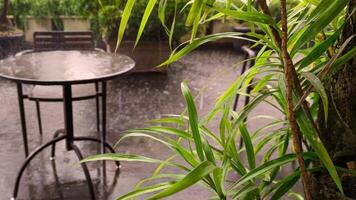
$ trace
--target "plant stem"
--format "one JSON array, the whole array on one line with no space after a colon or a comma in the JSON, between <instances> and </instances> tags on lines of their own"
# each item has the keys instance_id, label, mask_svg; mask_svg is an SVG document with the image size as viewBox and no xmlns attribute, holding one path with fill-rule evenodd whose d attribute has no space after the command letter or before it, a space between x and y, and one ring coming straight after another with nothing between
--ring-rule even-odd
<instances>
[{"instance_id":1,"label":"plant stem","mask_svg":"<svg viewBox=\"0 0 356 200\"><path fill-rule=\"evenodd\" d=\"M267 16L272 16L268 6L267 5L266 0L257 0L257 1L260 6L260 7L264 14L269 15ZM272 33L275 40L278 45L279 48L281 48L281 38L279 34L278 30L276 30L276 28L272 26L270 26L271 30Z\"/></svg>"},{"instance_id":2,"label":"plant stem","mask_svg":"<svg viewBox=\"0 0 356 200\"><path fill-rule=\"evenodd\" d=\"M287 91L288 113L288 118L292 133L293 137L293 142L294 150L296 154L298 162L300 166L303 187L304 193L306 200L312 200L311 191L311 180L309 175L306 169L305 163L302 157L302 152L303 152L301 136L300 130L296 120L296 117L293 104L293 86L297 81L295 75L295 70L293 62L287 49L288 36L287 15L286 4L286 0L280 0L281 6L281 14L282 30L281 47L281 51L283 59L285 75L286 87Z\"/></svg>"},{"instance_id":3,"label":"plant stem","mask_svg":"<svg viewBox=\"0 0 356 200\"><path fill-rule=\"evenodd\" d=\"M293 82L298 96L301 97L302 97L304 93L302 89L301 84L294 66L291 69L292 76L293 78ZM319 135L319 131L315 123L311 114L307 103L305 100L305 98L299 98L301 99L300 103L304 111L312 124L314 128L318 133ZM281 35L280 37L279 32L274 26L270 26L271 30L272 33L275 40L275 41L280 49L281 49ZM267 5L266 0L257 0L263 13L272 17L271 13ZM291 60L290 55L287 51L287 58Z\"/></svg>"},{"instance_id":4,"label":"plant stem","mask_svg":"<svg viewBox=\"0 0 356 200\"><path fill-rule=\"evenodd\" d=\"M8 25L8 21L7 17L9 6L9 0L3 0L3 9L0 16L0 24Z\"/></svg>"}]
</instances>

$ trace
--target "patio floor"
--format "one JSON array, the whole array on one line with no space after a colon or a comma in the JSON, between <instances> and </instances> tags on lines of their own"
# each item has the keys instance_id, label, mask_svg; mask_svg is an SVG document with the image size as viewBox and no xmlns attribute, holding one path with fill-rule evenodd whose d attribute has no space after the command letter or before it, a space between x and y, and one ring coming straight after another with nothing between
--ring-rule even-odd
<instances>
[{"instance_id":1,"label":"patio floor","mask_svg":"<svg viewBox=\"0 0 356 200\"><path fill-rule=\"evenodd\" d=\"M215 100L234 80L240 70L232 67L234 63L241 61L241 55L231 50L213 50L207 49L196 51L173 65L166 74L132 74L109 82L108 89L108 141L113 144L122 136L121 132L126 129L146 126L148 121L159 117L165 114L178 114L182 112L185 106L180 90L180 81L187 80L195 95L203 88L204 94L196 100L200 115L204 114L211 108ZM65 151L64 143L60 143L57 148L56 167L58 178L56 183L48 150L36 157L24 174L20 188L19 199L60 199L81 200L90 199L83 173L73 152ZM18 110L15 84L8 81L0 80L0 177L0 199L10 199L12 192L16 174L24 160L24 156ZM119 177L115 176L115 166L111 163L107 163L106 187L101 172L100 163L91 163L89 167L97 191L98 199L113 199L130 191L140 179L148 176L155 169L155 165L139 163L132 163L122 162L122 168ZM95 124L95 100L81 101L74 104L75 135L97 136ZM117 149L120 153L136 153L158 158L167 158L170 154L169 150L157 143L140 138L125 140ZM52 136L54 131L63 127L62 103L41 103L44 134L42 140L47 142ZM25 102L30 149L33 149L41 143L36 120L34 102ZM182 192L170 199L201 200L209 199L209 191L200 186L196 186L188 190ZM86 156L97 153L97 145L85 142L77 142ZM271 113L268 107L261 107L258 111Z\"/></svg>"}]
</instances>

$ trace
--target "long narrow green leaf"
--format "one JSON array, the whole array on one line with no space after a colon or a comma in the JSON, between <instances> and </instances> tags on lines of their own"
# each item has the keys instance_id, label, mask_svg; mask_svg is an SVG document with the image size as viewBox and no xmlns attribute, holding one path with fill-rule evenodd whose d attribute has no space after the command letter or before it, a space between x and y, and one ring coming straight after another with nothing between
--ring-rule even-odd
<instances>
[{"instance_id":1,"label":"long narrow green leaf","mask_svg":"<svg viewBox=\"0 0 356 200\"><path fill-rule=\"evenodd\" d=\"M264 136L255 146L255 154L259 153L260 149L261 151L263 147L272 140L281 135L285 133L284 132L280 130L276 130L271 132L273 133L267 136Z\"/></svg>"},{"instance_id":2,"label":"long narrow green leaf","mask_svg":"<svg viewBox=\"0 0 356 200\"><path fill-rule=\"evenodd\" d=\"M131 15L131 12L134 6L135 2L135 0L127 0L127 2L124 9L121 19L119 28L117 40L116 49L115 51L117 51L118 47L119 47L124 35L125 30L129 19Z\"/></svg>"},{"instance_id":3,"label":"long narrow green leaf","mask_svg":"<svg viewBox=\"0 0 356 200\"><path fill-rule=\"evenodd\" d=\"M335 63L332 65L330 73L327 74L326 78L328 78L342 69L343 65L356 56L356 47L353 47L352 49L347 52L347 53L335 60Z\"/></svg>"},{"instance_id":4,"label":"long narrow green leaf","mask_svg":"<svg viewBox=\"0 0 356 200\"><path fill-rule=\"evenodd\" d=\"M174 194L179 192L200 181L206 176L210 173L216 168L213 164L208 161L206 161L202 163L189 173L182 179L177 182L170 187L163 191L153 196L148 198L149 200L160 199Z\"/></svg>"},{"instance_id":5,"label":"long narrow green leaf","mask_svg":"<svg viewBox=\"0 0 356 200\"><path fill-rule=\"evenodd\" d=\"M205 153L207 160L209 161L215 165L216 165L216 160L211 147L207 140L204 140L202 141L203 145L203 149Z\"/></svg>"},{"instance_id":6,"label":"long narrow green leaf","mask_svg":"<svg viewBox=\"0 0 356 200\"><path fill-rule=\"evenodd\" d=\"M312 12L309 17L308 21L311 22L316 19L317 16L322 15L325 10L329 8L328 7L333 0L322 0L321 2L317 2L317 6L316 7Z\"/></svg>"},{"instance_id":7,"label":"long narrow green leaf","mask_svg":"<svg viewBox=\"0 0 356 200\"><path fill-rule=\"evenodd\" d=\"M188 44L181 49L180 50L176 49L171 55L169 59L158 66L159 67L165 66L174 62L178 60L189 53L190 52L194 50L200 46L209 42L211 42L219 40L225 38L229 38L246 40L255 42L255 40L250 39L243 37L242 38L243 33L229 32L225 32L223 33L219 33L206 36L194 40L189 44Z\"/></svg>"},{"instance_id":8,"label":"long narrow green leaf","mask_svg":"<svg viewBox=\"0 0 356 200\"><path fill-rule=\"evenodd\" d=\"M328 105L329 105L328 101L328 97L324 87L322 83L317 76L312 73L308 72L304 72L300 74L309 81L313 86L317 92L320 96L323 104L324 111L324 115L325 121L327 121L328 115Z\"/></svg>"},{"instance_id":9,"label":"long narrow green leaf","mask_svg":"<svg viewBox=\"0 0 356 200\"><path fill-rule=\"evenodd\" d=\"M201 137L199 129L199 126L198 117L194 101L190 91L186 83L184 82L182 82L181 87L182 92L186 102L188 109L190 126L195 144L195 148L196 148L198 155L201 161L205 160L205 158L203 150L203 146Z\"/></svg>"},{"instance_id":10,"label":"long narrow green leaf","mask_svg":"<svg viewBox=\"0 0 356 200\"><path fill-rule=\"evenodd\" d=\"M140 26L138 32L137 37L135 43L135 47L136 47L140 39L145 27L150 15L151 15L153 9L157 1L158 0L149 0L147 5L146 6L146 7L143 17L142 17Z\"/></svg>"},{"instance_id":11,"label":"long narrow green leaf","mask_svg":"<svg viewBox=\"0 0 356 200\"><path fill-rule=\"evenodd\" d=\"M118 198L117 200L124 200L131 199L135 197L141 196L141 195L158 191L163 190L172 186L175 183L169 182L164 182L162 183L161 183L154 185L147 186L130 192Z\"/></svg>"},{"instance_id":12,"label":"long narrow green leaf","mask_svg":"<svg viewBox=\"0 0 356 200\"><path fill-rule=\"evenodd\" d=\"M159 172L155 173L153 173L151 177L141 180L140 182L135 185L134 190L137 190L143 187L140 187L145 183L152 181L163 179L167 180L168 179L173 179L173 183L174 182L177 180L184 178L184 174L176 174L178 173L171 174L161 173L163 174L158 174ZM158 168L160 169L164 167L165 166L164 164L160 164ZM169 161L170 159L166 160Z\"/></svg>"},{"instance_id":13,"label":"long narrow green leaf","mask_svg":"<svg viewBox=\"0 0 356 200\"><path fill-rule=\"evenodd\" d=\"M134 155L124 154L114 153L116 154L111 153L107 153L107 154L96 155L90 156L82 160L81 162L87 162L103 160L121 161L138 162L155 163L159 163L163 162L160 160L149 158L144 156Z\"/></svg>"},{"instance_id":14,"label":"long narrow green leaf","mask_svg":"<svg viewBox=\"0 0 356 200\"><path fill-rule=\"evenodd\" d=\"M171 117L163 117L165 118L156 119L149 121L152 123L163 123L172 124L180 126L184 126L185 124L184 120L183 118Z\"/></svg>"},{"instance_id":15,"label":"long narrow green leaf","mask_svg":"<svg viewBox=\"0 0 356 200\"><path fill-rule=\"evenodd\" d=\"M341 183L341 182L334 164L328 153L326 149L308 118L302 109L298 109L297 114L297 121L300 127L301 131L316 153L319 158L322 162L324 166L328 171L331 177L340 191L342 193L343 193L343 189Z\"/></svg>"},{"instance_id":16,"label":"long narrow green leaf","mask_svg":"<svg viewBox=\"0 0 356 200\"><path fill-rule=\"evenodd\" d=\"M225 177L224 176L224 169L220 168L215 168L213 171L213 178L216 189L217 192L221 199L224 199L225 195L224 186Z\"/></svg>"},{"instance_id":17,"label":"long narrow green leaf","mask_svg":"<svg viewBox=\"0 0 356 200\"><path fill-rule=\"evenodd\" d=\"M251 170L255 168L256 166L255 155L254 151L254 147L253 147L250 135L244 123L242 122L240 122L238 126L241 133L246 150L247 157L250 169Z\"/></svg>"},{"instance_id":18,"label":"long narrow green leaf","mask_svg":"<svg viewBox=\"0 0 356 200\"><path fill-rule=\"evenodd\" d=\"M236 130L238 128L238 124L245 119L250 112L261 102L271 94L266 93L265 94L261 94L255 97L251 100L249 104L247 104L239 114L232 124L232 131Z\"/></svg>"},{"instance_id":19,"label":"long narrow green leaf","mask_svg":"<svg viewBox=\"0 0 356 200\"><path fill-rule=\"evenodd\" d=\"M168 29L166 25L165 24L165 14L167 6L167 0L161 0L159 1L158 12L158 17L161 23L164 27L166 29Z\"/></svg>"},{"instance_id":20,"label":"long narrow green leaf","mask_svg":"<svg viewBox=\"0 0 356 200\"><path fill-rule=\"evenodd\" d=\"M288 176L277 184L279 184L279 187L273 192L273 196L271 198L271 200L278 200L282 198L283 196L284 195L296 184L300 177L300 171L298 171Z\"/></svg>"},{"instance_id":21,"label":"long narrow green leaf","mask_svg":"<svg viewBox=\"0 0 356 200\"><path fill-rule=\"evenodd\" d=\"M202 13L198 11L200 10L201 12L201 8L203 5L203 0L194 0L189 12L188 16L186 20L186 26L190 27L191 26L193 25L195 20L197 19L195 18L200 18L200 14Z\"/></svg>"},{"instance_id":22,"label":"long narrow green leaf","mask_svg":"<svg viewBox=\"0 0 356 200\"><path fill-rule=\"evenodd\" d=\"M264 76L261 80L260 79L254 87L252 91L251 92L251 93L255 93L258 92L266 86L270 80L274 75L275 74L270 74L266 76Z\"/></svg>"},{"instance_id":23,"label":"long narrow green leaf","mask_svg":"<svg viewBox=\"0 0 356 200\"><path fill-rule=\"evenodd\" d=\"M163 144L168 147L171 148L171 144L170 143L163 140L159 138L152 136L153 135L137 132L134 132L127 134L122 137L115 146L115 147L118 146L119 143L124 140L128 138L135 137L143 137L141 138L145 137L149 138L161 143L162 144Z\"/></svg>"},{"instance_id":24,"label":"long narrow green leaf","mask_svg":"<svg viewBox=\"0 0 356 200\"><path fill-rule=\"evenodd\" d=\"M170 127L162 126L152 126L147 128L141 129L134 129L126 131L127 132L136 132L141 131L146 132L144 131L151 132L156 132L165 133L173 135L187 139L190 139L191 137L191 135L189 133L179 129Z\"/></svg>"},{"instance_id":25,"label":"long narrow green leaf","mask_svg":"<svg viewBox=\"0 0 356 200\"><path fill-rule=\"evenodd\" d=\"M206 127L203 124L200 128L201 133L202 133L212 139L217 143L221 145L223 145L223 141L222 143L221 138L218 137L211 131Z\"/></svg>"},{"instance_id":26,"label":"long narrow green leaf","mask_svg":"<svg viewBox=\"0 0 356 200\"><path fill-rule=\"evenodd\" d=\"M228 132L229 126L228 128L229 124L228 119L230 111L230 108L227 106L226 105L223 111L223 114L221 118L219 126L220 138L221 139L223 144L225 144L226 136L226 132Z\"/></svg>"},{"instance_id":27,"label":"long narrow green leaf","mask_svg":"<svg viewBox=\"0 0 356 200\"><path fill-rule=\"evenodd\" d=\"M296 155L294 154L289 154L282 156L273 160L266 162L250 171L240 178L232 187L233 188L231 189L236 188L247 182L276 167L278 167L286 164L295 160L296 159ZM304 158L311 159L315 159L316 157L317 156L313 153L304 153L303 156Z\"/></svg>"},{"instance_id":28,"label":"long narrow green leaf","mask_svg":"<svg viewBox=\"0 0 356 200\"><path fill-rule=\"evenodd\" d=\"M194 15L195 17L192 25L193 25L191 33L191 41L193 41L196 37L198 31L201 15L203 11L203 7L204 7L202 3L195 12ZM196 0L193 2L199 1L201 0ZM189 20L189 16L188 14L188 18Z\"/></svg>"},{"instance_id":29,"label":"long narrow green leaf","mask_svg":"<svg viewBox=\"0 0 356 200\"><path fill-rule=\"evenodd\" d=\"M247 171L242 163L238 152L237 151L236 142L235 137L230 136L227 142L226 146L227 145L226 149L225 149L227 153L228 153L232 160L230 161L232 166L237 172L238 174L242 175L246 174ZM230 139L231 138L233 139Z\"/></svg>"},{"instance_id":30,"label":"long narrow green leaf","mask_svg":"<svg viewBox=\"0 0 356 200\"><path fill-rule=\"evenodd\" d=\"M341 27L340 29L336 31L333 35L329 37L323 42L314 48L306 57L302 59L300 63L299 70L300 70L304 68L313 62L321 56L337 39L340 36L342 29Z\"/></svg>"},{"instance_id":31,"label":"long narrow green leaf","mask_svg":"<svg viewBox=\"0 0 356 200\"><path fill-rule=\"evenodd\" d=\"M242 20L250 22L256 22L266 24L273 24L274 22L274 21L270 16L263 14L259 12L253 11L247 12L238 10L222 9L224 8L214 7L212 8L214 9L229 16L239 20Z\"/></svg>"},{"instance_id":32,"label":"long narrow green leaf","mask_svg":"<svg viewBox=\"0 0 356 200\"><path fill-rule=\"evenodd\" d=\"M334 20L337 15L344 9L345 9L349 2L349 0L333 1L328 0L324 0L319 4L325 4L329 6L321 11L323 12L317 16L315 20L318 23L311 23L301 36L299 38L296 42L290 55L294 55L296 51L302 47L302 45L309 41L311 39L315 37L317 33L318 33L324 28L333 20ZM328 2L330 3L324 3Z\"/></svg>"},{"instance_id":33,"label":"long narrow green leaf","mask_svg":"<svg viewBox=\"0 0 356 200\"><path fill-rule=\"evenodd\" d=\"M248 185L240 190L241 191L236 192L233 198L234 199L244 199L242 200L256 199L257 195L259 195L260 191L258 187L257 186L252 184L248 184Z\"/></svg>"},{"instance_id":34,"label":"long narrow green leaf","mask_svg":"<svg viewBox=\"0 0 356 200\"><path fill-rule=\"evenodd\" d=\"M173 147L178 154L189 164L194 167L196 167L199 163L195 156L191 152L187 150L183 147L179 145L177 145L173 146Z\"/></svg>"}]
</instances>

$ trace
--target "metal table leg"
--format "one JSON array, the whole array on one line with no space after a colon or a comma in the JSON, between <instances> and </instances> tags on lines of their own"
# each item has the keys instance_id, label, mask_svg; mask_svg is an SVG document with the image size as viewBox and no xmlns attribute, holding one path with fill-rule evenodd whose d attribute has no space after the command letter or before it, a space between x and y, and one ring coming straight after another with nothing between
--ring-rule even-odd
<instances>
[{"instance_id":1,"label":"metal table leg","mask_svg":"<svg viewBox=\"0 0 356 200\"><path fill-rule=\"evenodd\" d=\"M106 84L107 83L103 82L102 95L102 121L102 131L101 141L100 139L85 137L74 137L73 123L73 119L72 90L71 85L63 85L63 93L64 117L64 121L65 129L58 130L55 134L53 140L44 144L39 147L27 157L25 161L21 167L16 179L12 199L15 200L18 194L19 186L23 172L29 164L32 159L39 153L47 147L52 146L52 152L51 156L54 157L55 155L55 144L60 141L65 139L66 145L67 150L74 150L79 160L84 159L78 147L74 143L74 141L89 141L96 142L101 144L102 152L105 152L105 148L107 148L113 153L115 153L114 149L106 142ZM28 153L26 127L24 115L25 115L24 110L22 88L21 84L18 84L18 90L20 111L24 140L25 148L25 152L27 156ZM88 185L88 186L92 200L95 200L95 193L93 184L91 180L90 174L86 164L85 163L81 163ZM119 169L121 163L116 162ZM105 173L105 161L103 167ZM64 134L61 136L59 135Z\"/></svg>"},{"instance_id":2,"label":"metal table leg","mask_svg":"<svg viewBox=\"0 0 356 200\"><path fill-rule=\"evenodd\" d=\"M56 191L58 192L59 199L64 199L64 196L62 190L62 186L61 186L57 172L56 162L53 160L51 163L52 168L53 172L53 174L55 182Z\"/></svg>"},{"instance_id":3,"label":"metal table leg","mask_svg":"<svg viewBox=\"0 0 356 200\"><path fill-rule=\"evenodd\" d=\"M68 85L63 85L63 95L64 115L64 124L65 128L64 128L66 136L66 144L67 150L72 150L72 146L74 134L73 121L73 112L72 91L72 87L69 83Z\"/></svg>"},{"instance_id":4,"label":"metal table leg","mask_svg":"<svg viewBox=\"0 0 356 200\"><path fill-rule=\"evenodd\" d=\"M51 146L53 148L57 142L59 142L65 139L68 140L67 135L61 135L63 136L58 136L52 140L40 146L28 156L18 172L15 183L15 187L14 187L12 200L16 200L18 194L20 182L25 169L29 165L33 158L41 152L46 148ZM91 180L89 171L85 163L81 163L86 178L91 196L91 199L95 199L95 194L93 185ZM100 140L95 138L85 137L73 137L73 141L89 141L98 143L102 144L103 142ZM84 159L78 147L73 143L70 143L71 147L75 152L79 160L80 160ZM115 153L114 149L107 143L105 142L104 144L106 148L107 148L113 153ZM120 168L120 163L116 162L118 169ZM62 130L59 130L55 133L60 134ZM121 171L117 171L118 174Z\"/></svg>"},{"instance_id":5,"label":"metal table leg","mask_svg":"<svg viewBox=\"0 0 356 200\"><path fill-rule=\"evenodd\" d=\"M36 105L37 120L38 122L39 132L42 137L43 134L42 122L41 117L41 112L39 100L38 99L35 101Z\"/></svg>"},{"instance_id":6,"label":"metal table leg","mask_svg":"<svg viewBox=\"0 0 356 200\"><path fill-rule=\"evenodd\" d=\"M102 140L101 148L101 152L103 155L106 151L105 152L106 134L106 101L107 89L106 91L107 85L105 81L103 81L102 84L102 127L101 142ZM106 163L103 159L102 164L102 169L103 177L106 177ZM106 180L103 180L104 184L106 185ZM117 165L120 166L120 164Z\"/></svg>"},{"instance_id":7,"label":"metal table leg","mask_svg":"<svg viewBox=\"0 0 356 200\"><path fill-rule=\"evenodd\" d=\"M65 134L65 130L64 129L61 129L57 130L54 134L53 139L57 138L58 137L62 134L64 135ZM51 155L50 160L54 160L55 158L55 150L56 146L55 142L52 146Z\"/></svg>"},{"instance_id":8,"label":"metal table leg","mask_svg":"<svg viewBox=\"0 0 356 200\"><path fill-rule=\"evenodd\" d=\"M15 200L18 194L19 185L21 180L22 175L25 169L29 164L32 159L39 153L43 150L51 145L60 141L66 138L66 136L60 136L62 137L58 137L51 141L44 144L40 146L27 157L25 161L21 167L19 172L18 172L13 193L13 195L12 199Z\"/></svg>"},{"instance_id":9,"label":"metal table leg","mask_svg":"<svg viewBox=\"0 0 356 200\"><path fill-rule=\"evenodd\" d=\"M87 165L85 163L81 163L82 168L84 172L85 177L88 184L88 188L90 193L91 199L91 200L95 200L95 193L93 184L91 178ZM72 148L76 154L79 160L79 161L83 160L83 157L80 150L79 149L74 143L71 143Z\"/></svg>"},{"instance_id":10,"label":"metal table leg","mask_svg":"<svg viewBox=\"0 0 356 200\"><path fill-rule=\"evenodd\" d=\"M97 82L95 83L96 97L95 96L96 104L96 120L97 132L100 133L100 105L99 92L100 94L99 87L99 83Z\"/></svg>"},{"instance_id":11,"label":"metal table leg","mask_svg":"<svg viewBox=\"0 0 356 200\"><path fill-rule=\"evenodd\" d=\"M29 154L28 145L27 133L26 124L25 112L24 105L24 101L22 84L21 83L17 83L17 87L18 99L19 108L21 124L24 147L25 155L27 158Z\"/></svg>"},{"instance_id":12,"label":"metal table leg","mask_svg":"<svg viewBox=\"0 0 356 200\"><path fill-rule=\"evenodd\" d=\"M103 81L102 84L102 129L101 140L103 141L102 146L102 153L105 153L105 148L104 144L106 141L106 101L107 89L106 91L107 85L105 81Z\"/></svg>"}]
</instances>

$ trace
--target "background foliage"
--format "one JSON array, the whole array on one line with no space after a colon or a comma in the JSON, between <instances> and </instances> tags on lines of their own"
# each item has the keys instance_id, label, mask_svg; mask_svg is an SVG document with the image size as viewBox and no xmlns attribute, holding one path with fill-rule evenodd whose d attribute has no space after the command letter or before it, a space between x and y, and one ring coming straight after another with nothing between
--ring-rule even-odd
<instances>
[{"instance_id":1,"label":"background foliage","mask_svg":"<svg viewBox=\"0 0 356 200\"><path fill-rule=\"evenodd\" d=\"M104 37L116 40L116 33L117 33L122 12L126 3L126 0L91 0L93 1L79 0L11 0L11 7L10 14L14 15L18 26L23 29L24 25L25 16L32 16L36 18L48 17L49 16L53 18L57 29L63 29L60 18L60 16L77 16L86 18L91 21L93 31L95 32L98 37ZM153 40L151 41L165 40L167 37L165 30L161 25L160 21L157 17L157 12L153 12L156 13L151 18L150 22L143 33L143 40ZM132 12L132 19L128 24L127 28L126 39L133 40L132 35L137 33L147 0L137 0L135 9ZM170 1L166 3L166 17L170 20L176 15L175 11L181 10L187 1L180 0L175 10L175 3ZM185 31L184 20L177 20L176 26L178 27L175 37L177 40ZM184 12L179 15L184 19Z\"/></svg>"}]
</instances>

